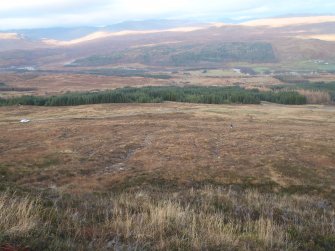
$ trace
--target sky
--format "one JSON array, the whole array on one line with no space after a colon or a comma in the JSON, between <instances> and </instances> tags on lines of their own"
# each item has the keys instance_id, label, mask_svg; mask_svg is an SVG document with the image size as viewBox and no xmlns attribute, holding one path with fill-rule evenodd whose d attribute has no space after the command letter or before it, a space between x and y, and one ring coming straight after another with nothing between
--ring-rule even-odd
<instances>
[{"instance_id":1,"label":"sky","mask_svg":"<svg viewBox=\"0 0 335 251\"><path fill-rule=\"evenodd\" d=\"M165 0L53 0L0 0L0 30L32 28L59 27L94 26L102 26L125 21L132 20L165 19L181 19L205 21L213 21L232 20L236 22L246 20L289 15L335 15L335 0Z\"/></svg>"}]
</instances>

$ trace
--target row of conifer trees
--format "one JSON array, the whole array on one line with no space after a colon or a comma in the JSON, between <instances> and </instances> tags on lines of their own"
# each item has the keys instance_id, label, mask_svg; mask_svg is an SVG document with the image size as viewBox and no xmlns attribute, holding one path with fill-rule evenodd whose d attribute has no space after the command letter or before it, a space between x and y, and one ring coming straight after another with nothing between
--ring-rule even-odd
<instances>
[{"instance_id":1,"label":"row of conifer trees","mask_svg":"<svg viewBox=\"0 0 335 251\"><path fill-rule=\"evenodd\" d=\"M261 92L255 89L245 89L237 86L229 87L208 87L190 86L186 87L168 86L163 87L153 87L131 88L126 88L96 92L77 92L67 93L55 96L25 96L8 99L0 99L0 105L18 105L59 106L69 106L89 104L112 103L158 103L166 101L213 104L227 104L231 103L248 104L258 104L262 101L284 104L291 104L295 105L306 104L306 98L302 95L293 91L275 91Z\"/></svg>"}]
</instances>

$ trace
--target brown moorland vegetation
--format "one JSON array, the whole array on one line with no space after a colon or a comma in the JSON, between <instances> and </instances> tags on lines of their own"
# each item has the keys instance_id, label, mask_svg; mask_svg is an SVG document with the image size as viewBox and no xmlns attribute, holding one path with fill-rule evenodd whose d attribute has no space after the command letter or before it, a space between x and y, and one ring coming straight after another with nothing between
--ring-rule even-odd
<instances>
[{"instance_id":1,"label":"brown moorland vegetation","mask_svg":"<svg viewBox=\"0 0 335 251\"><path fill-rule=\"evenodd\" d=\"M0 214L0 243L5 247L26 248L33 250L106 250L110 249L147 250L313 250L332 250L335 245L334 205L335 129L335 110L333 106L287 106L270 104L256 105L205 105L165 103L161 104L129 104L95 105L72 107L32 107L20 106L0 108L0 173L1 177ZM32 122L24 124L18 122L22 118L28 118Z\"/></svg>"}]
</instances>

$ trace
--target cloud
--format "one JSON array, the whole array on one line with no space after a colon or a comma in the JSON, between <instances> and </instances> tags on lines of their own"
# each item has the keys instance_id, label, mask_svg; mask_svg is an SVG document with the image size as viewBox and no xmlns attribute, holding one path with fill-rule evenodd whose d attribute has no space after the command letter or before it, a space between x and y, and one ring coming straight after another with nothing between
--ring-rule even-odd
<instances>
[{"instance_id":1,"label":"cloud","mask_svg":"<svg viewBox=\"0 0 335 251\"><path fill-rule=\"evenodd\" d=\"M253 18L261 18L279 15L316 13L335 14L329 13L332 9L335 13L335 2L332 0L260 0L199 0L130 0L17 0L13 1L0 1L0 29L45 27L56 26L104 25L127 20L167 18L171 19L182 18L190 18L206 20L219 20L228 18L238 20L244 17Z\"/></svg>"},{"instance_id":2,"label":"cloud","mask_svg":"<svg viewBox=\"0 0 335 251\"><path fill-rule=\"evenodd\" d=\"M13 1L6 1L0 2L0 18L15 18L28 17L32 18L38 16L44 16L50 15L50 16L66 14L73 13L89 13L93 12L98 11L105 6L111 1L107 0L95 0L94 2L91 0L17 0Z\"/></svg>"}]
</instances>

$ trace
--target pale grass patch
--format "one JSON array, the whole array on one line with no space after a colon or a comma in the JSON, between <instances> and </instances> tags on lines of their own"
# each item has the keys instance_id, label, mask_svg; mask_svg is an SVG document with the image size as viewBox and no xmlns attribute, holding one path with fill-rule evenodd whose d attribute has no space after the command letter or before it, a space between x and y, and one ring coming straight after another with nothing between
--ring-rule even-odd
<instances>
[{"instance_id":1,"label":"pale grass patch","mask_svg":"<svg viewBox=\"0 0 335 251\"><path fill-rule=\"evenodd\" d=\"M195 250L199 250L209 245L220 245L224 243L231 245L236 245L237 241L236 235L237 229L234 224L226 224L224 215L214 213L210 214L204 211L201 207L199 212L188 204L182 206L180 202L169 200L165 200L156 202L150 199L143 202L126 199L123 195L121 198L113 198L114 206L109 214L110 218L106 218L105 227L107 231L113 229L126 238L133 238L136 243L144 243L148 241L160 240L156 244L155 249L165 249L172 246L179 247L186 246Z\"/></svg>"},{"instance_id":2,"label":"pale grass patch","mask_svg":"<svg viewBox=\"0 0 335 251\"><path fill-rule=\"evenodd\" d=\"M28 232L36 227L40 218L41 211L41 207L38 205L38 201L32 199L28 197L21 198L14 195L9 195L8 193L0 194L0 233L14 236L18 235L22 235Z\"/></svg>"},{"instance_id":3,"label":"pale grass patch","mask_svg":"<svg viewBox=\"0 0 335 251\"><path fill-rule=\"evenodd\" d=\"M300 244L290 237L290 229L313 231L324 236L335 236L335 218L333 208L320 198L306 195L279 195L271 193L261 193L256 190L237 190L233 188L207 186L200 189L189 189L184 191L169 193L142 191L135 193L125 192L95 197L85 201L79 198L68 198L43 213L36 202L28 198L16 199L16 196L2 195L0 202L0 226L1 232L14 233L24 233L35 228L40 219L40 237L47 236L51 234L57 238L54 245L59 249L63 245L71 245L85 251L85 243L89 243L93 250L105 250L107 243L112 243L116 249L125 250L129 249L134 250L297 250Z\"/></svg>"}]
</instances>

